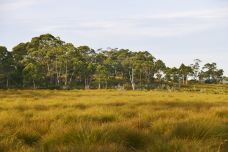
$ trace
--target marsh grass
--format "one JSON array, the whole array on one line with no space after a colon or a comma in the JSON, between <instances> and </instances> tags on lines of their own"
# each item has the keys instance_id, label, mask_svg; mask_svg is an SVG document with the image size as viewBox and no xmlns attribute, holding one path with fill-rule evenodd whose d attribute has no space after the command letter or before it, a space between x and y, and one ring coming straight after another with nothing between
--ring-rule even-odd
<instances>
[{"instance_id":1,"label":"marsh grass","mask_svg":"<svg viewBox=\"0 0 228 152\"><path fill-rule=\"evenodd\" d=\"M5 91L1 90L0 95L0 152L59 152L143 152L215 152L224 140L228 139L228 95L224 93L219 94L212 91L207 93L185 92L143 91L125 91L103 90L96 91L92 90L83 91L81 90L63 91L49 90L11 90Z\"/></svg>"}]
</instances>

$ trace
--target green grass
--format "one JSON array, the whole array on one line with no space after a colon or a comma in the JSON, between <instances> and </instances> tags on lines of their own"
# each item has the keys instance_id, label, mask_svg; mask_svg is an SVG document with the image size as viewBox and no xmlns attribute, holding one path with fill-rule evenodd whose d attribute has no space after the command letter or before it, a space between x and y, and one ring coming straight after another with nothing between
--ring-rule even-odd
<instances>
[{"instance_id":1,"label":"green grass","mask_svg":"<svg viewBox=\"0 0 228 152\"><path fill-rule=\"evenodd\" d=\"M81 90L63 91L51 90L0 90L0 152L88 152L189 152L217 152L219 147L224 140L228 139L228 94L223 92L219 93L211 91L206 93L202 92L191 92L139 91L92 90L83 91Z\"/></svg>"}]
</instances>

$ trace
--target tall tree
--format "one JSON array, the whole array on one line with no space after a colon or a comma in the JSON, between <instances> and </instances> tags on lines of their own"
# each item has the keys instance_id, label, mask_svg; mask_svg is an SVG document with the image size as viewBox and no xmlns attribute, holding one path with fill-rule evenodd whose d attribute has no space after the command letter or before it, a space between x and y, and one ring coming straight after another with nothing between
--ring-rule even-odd
<instances>
[{"instance_id":1,"label":"tall tree","mask_svg":"<svg viewBox=\"0 0 228 152\"><path fill-rule=\"evenodd\" d=\"M10 77L14 69L13 60L11 52L8 51L6 47L2 46L0 46L0 79L4 80L3 81L3 84L5 84L5 87L8 88L9 88L9 85Z\"/></svg>"},{"instance_id":2,"label":"tall tree","mask_svg":"<svg viewBox=\"0 0 228 152\"><path fill-rule=\"evenodd\" d=\"M81 72L81 76L84 80L84 85L85 89L89 89L92 81L93 79L93 75L95 74L96 68L95 70L96 64L96 55L95 51L87 46L81 46L77 48L80 53L81 53L83 58L82 57L83 63L83 68Z\"/></svg>"},{"instance_id":3,"label":"tall tree","mask_svg":"<svg viewBox=\"0 0 228 152\"><path fill-rule=\"evenodd\" d=\"M23 68L24 70L25 66L23 60L23 59L27 57L27 49L28 43L21 43L17 45L12 49L12 53L14 61L15 67L15 71L14 71L12 76L16 87L23 87L24 85Z\"/></svg>"},{"instance_id":4,"label":"tall tree","mask_svg":"<svg viewBox=\"0 0 228 152\"><path fill-rule=\"evenodd\" d=\"M223 72L223 70L221 69L217 69L217 64L213 62L214 63L207 63L204 65L200 75L201 75L202 78L207 80L205 81L211 83L215 82L218 82L222 80Z\"/></svg>"},{"instance_id":5,"label":"tall tree","mask_svg":"<svg viewBox=\"0 0 228 152\"><path fill-rule=\"evenodd\" d=\"M26 56L23 60L24 65L30 67L30 63L33 63L33 66L37 66L36 70L37 69L39 69L40 81L44 82L43 86L47 87L51 87L55 86L56 77L56 62L58 57L62 57L64 55L62 49L64 42L62 41L57 37L55 37L49 34L45 34L38 37L36 37L32 38L31 42L28 42L27 47L27 54ZM62 71L62 66L65 64L60 63L61 67L58 68L61 69L61 73Z\"/></svg>"},{"instance_id":6,"label":"tall tree","mask_svg":"<svg viewBox=\"0 0 228 152\"><path fill-rule=\"evenodd\" d=\"M192 70L193 79L195 80L199 80L200 67L200 63L203 62L199 59L194 59L194 64L191 64Z\"/></svg>"},{"instance_id":7,"label":"tall tree","mask_svg":"<svg viewBox=\"0 0 228 152\"><path fill-rule=\"evenodd\" d=\"M188 76L193 73L193 71L191 67L192 66L187 66L182 63L180 67L179 68L179 73L182 77L181 78L183 82L183 84L186 84L187 86L188 80Z\"/></svg>"},{"instance_id":8,"label":"tall tree","mask_svg":"<svg viewBox=\"0 0 228 152\"><path fill-rule=\"evenodd\" d=\"M161 60L157 60L155 63L155 73L158 80L161 81L162 75L164 74L166 67L165 63Z\"/></svg>"}]
</instances>

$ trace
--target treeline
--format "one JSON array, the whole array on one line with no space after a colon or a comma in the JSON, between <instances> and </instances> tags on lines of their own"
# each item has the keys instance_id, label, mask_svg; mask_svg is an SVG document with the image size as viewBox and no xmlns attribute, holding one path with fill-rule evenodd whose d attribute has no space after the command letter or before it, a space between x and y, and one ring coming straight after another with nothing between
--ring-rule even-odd
<instances>
[{"instance_id":1,"label":"treeline","mask_svg":"<svg viewBox=\"0 0 228 152\"><path fill-rule=\"evenodd\" d=\"M217 69L216 63L208 63L201 67L199 59L194 60L194 63L190 65L181 64L180 67L169 67L161 60L157 59L148 52L144 51L133 52L127 49L112 49L106 50L100 49L96 51L87 46L82 46L76 47L70 43L66 43L58 37L55 37L50 34L46 34L38 37L34 37L30 42L25 43L21 43L14 47L10 53L6 47L0 46L0 88L55 88L64 89L83 88L87 89L92 88L113 88L140 89L148 89L167 86L177 86L183 84L188 84L189 80L193 83L200 83L204 82L211 83L219 83L222 79L223 73L223 69Z\"/></svg>"}]
</instances>

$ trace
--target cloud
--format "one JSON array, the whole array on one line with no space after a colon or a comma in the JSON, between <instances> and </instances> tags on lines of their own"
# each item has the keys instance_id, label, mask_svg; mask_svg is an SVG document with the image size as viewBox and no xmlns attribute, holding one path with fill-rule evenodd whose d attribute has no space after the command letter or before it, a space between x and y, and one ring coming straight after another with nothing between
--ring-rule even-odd
<instances>
[{"instance_id":1,"label":"cloud","mask_svg":"<svg viewBox=\"0 0 228 152\"><path fill-rule=\"evenodd\" d=\"M91 34L96 35L108 36L117 37L122 37L129 38L135 36L147 37L151 38L155 37L167 37L182 36L192 34L209 30L223 26L227 26L228 22L228 8L224 7L219 9L218 8L214 9L195 10L187 11L189 10L179 11L163 11L158 10L152 13L141 12L141 15L129 14L123 14L123 16L117 16L114 18L105 19L101 16L96 16L87 18L82 16L72 15L61 13L56 12L54 15L49 12L50 10L45 10L40 13L35 12L31 14L27 13L23 13L22 15L10 15L13 16L11 20L19 24L24 24L33 31L42 33L49 32L64 32L81 33L85 35L91 36ZM6 2L1 4L0 5L0 12L3 10L7 11L12 10L16 10L40 4L52 0L2 0ZM80 14L80 11L75 10L74 14ZM6 23L9 21L5 21Z\"/></svg>"},{"instance_id":2,"label":"cloud","mask_svg":"<svg viewBox=\"0 0 228 152\"><path fill-rule=\"evenodd\" d=\"M0 3L0 12L15 11L19 9L21 9L26 8L31 6L42 2L43 1L45 0L5 0L1 2Z\"/></svg>"},{"instance_id":3,"label":"cloud","mask_svg":"<svg viewBox=\"0 0 228 152\"><path fill-rule=\"evenodd\" d=\"M79 20L67 20L57 19L53 20L49 25L45 24L45 23L36 28L37 31L42 32L54 32L56 31L71 32L79 34L97 37L97 35L101 35L104 37L112 37L116 38L121 36L127 38L136 37L148 37L153 38L182 36L211 30L225 25L226 27L228 24L227 20L228 18L228 12L225 10L205 10L203 11L179 12L175 12L167 14L155 14L151 16L139 16L134 18L130 17L116 19L104 20L100 19L92 20L87 20L83 19Z\"/></svg>"},{"instance_id":4,"label":"cloud","mask_svg":"<svg viewBox=\"0 0 228 152\"><path fill-rule=\"evenodd\" d=\"M114 38L123 37L127 38L136 37L141 37L156 38L182 36L212 30L217 28L224 27L228 25L228 8L221 8L219 9L208 9L202 10L182 11L164 12L164 11L151 14L138 15L134 16L130 15L122 17L112 18L105 20L101 18L92 19L80 18L74 19L70 17L66 16L65 18L47 18L47 20L43 19L43 23L38 24L34 31L45 32L53 32L57 31L66 32L70 32L90 37L96 37L100 35L103 37L110 37ZM49 19L52 22L48 22Z\"/></svg>"},{"instance_id":5,"label":"cloud","mask_svg":"<svg viewBox=\"0 0 228 152\"><path fill-rule=\"evenodd\" d=\"M147 16L140 16L135 18L143 17L141 18L156 19L173 19L190 18L200 19L217 18L227 18L228 16L228 8L223 8L219 9L215 9L197 10L190 11L172 12L159 13Z\"/></svg>"}]
</instances>

